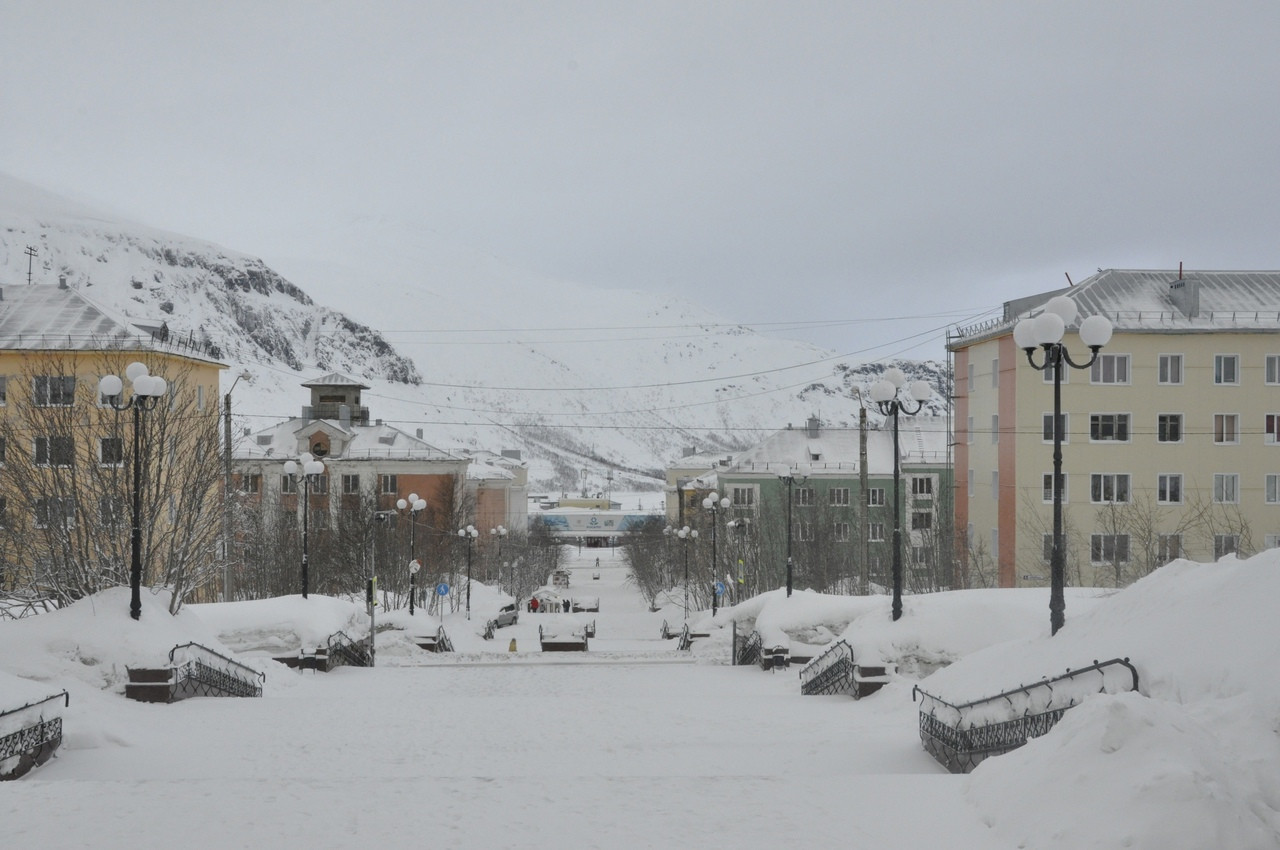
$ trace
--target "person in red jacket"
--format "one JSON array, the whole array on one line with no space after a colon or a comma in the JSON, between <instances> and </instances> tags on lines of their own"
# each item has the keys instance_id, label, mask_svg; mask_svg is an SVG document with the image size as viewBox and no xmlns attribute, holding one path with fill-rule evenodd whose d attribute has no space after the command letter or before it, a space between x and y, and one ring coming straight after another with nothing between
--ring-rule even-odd
<instances>
[{"instance_id":1,"label":"person in red jacket","mask_svg":"<svg viewBox=\"0 0 1280 850\"><path fill-rule=\"evenodd\" d=\"M539 602L537 598L532 598L530 604L532 613L537 613L539 606Z\"/></svg>"}]
</instances>

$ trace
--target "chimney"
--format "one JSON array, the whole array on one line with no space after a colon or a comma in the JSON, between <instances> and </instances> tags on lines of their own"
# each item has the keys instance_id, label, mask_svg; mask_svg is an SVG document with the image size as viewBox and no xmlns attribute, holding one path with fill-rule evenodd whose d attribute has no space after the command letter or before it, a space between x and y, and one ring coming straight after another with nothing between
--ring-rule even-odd
<instances>
[{"instance_id":1,"label":"chimney","mask_svg":"<svg viewBox=\"0 0 1280 850\"><path fill-rule=\"evenodd\" d=\"M345 429L349 429L351 425L351 407L347 404L340 404L338 408L339 420L340 426Z\"/></svg>"},{"instance_id":2,"label":"chimney","mask_svg":"<svg viewBox=\"0 0 1280 850\"><path fill-rule=\"evenodd\" d=\"M416 437L420 440L424 438L424 429L418 428L416 431Z\"/></svg>"},{"instance_id":3,"label":"chimney","mask_svg":"<svg viewBox=\"0 0 1280 850\"><path fill-rule=\"evenodd\" d=\"M314 418L314 408L309 405L301 407L301 418L305 421L312 421Z\"/></svg>"},{"instance_id":4,"label":"chimney","mask_svg":"<svg viewBox=\"0 0 1280 850\"><path fill-rule=\"evenodd\" d=\"M685 447L682 453L682 457L690 457L697 454L697 447Z\"/></svg>"},{"instance_id":5,"label":"chimney","mask_svg":"<svg viewBox=\"0 0 1280 850\"><path fill-rule=\"evenodd\" d=\"M68 288L65 275L59 275L59 289L66 290Z\"/></svg>"},{"instance_id":6,"label":"chimney","mask_svg":"<svg viewBox=\"0 0 1280 850\"><path fill-rule=\"evenodd\" d=\"M516 449L505 449L501 450L501 457L519 461L521 459L521 451Z\"/></svg>"},{"instance_id":7,"label":"chimney","mask_svg":"<svg viewBox=\"0 0 1280 850\"><path fill-rule=\"evenodd\" d=\"M820 427L820 420L815 416L811 416L807 421L807 436L811 439L815 439L819 437Z\"/></svg>"},{"instance_id":8,"label":"chimney","mask_svg":"<svg viewBox=\"0 0 1280 850\"><path fill-rule=\"evenodd\" d=\"M1170 297L1173 303L1186 318L1195 318L1199 316L1200 309L1200 281L1193 279L1180 279L1170 284Z\"/></svg>"}]
</instances>

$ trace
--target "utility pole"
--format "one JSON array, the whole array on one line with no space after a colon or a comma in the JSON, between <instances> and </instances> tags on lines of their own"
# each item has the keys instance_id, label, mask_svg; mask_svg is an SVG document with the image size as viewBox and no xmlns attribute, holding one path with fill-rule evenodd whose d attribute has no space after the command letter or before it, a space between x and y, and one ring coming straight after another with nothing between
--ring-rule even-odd
<instances>
[{"instance_id":1,"label":"utility pole","mask_svg":"<svg viewBox=\"0 0 1280 850\"><path fill-rule=\"evenodd\" d=\"M28 256L29 263L28 274L28 285L32 284L32 266L34 258L37 253L37 249L33 246L28 245L26 248L24 253Z\"/></svg>"}]
</instances>

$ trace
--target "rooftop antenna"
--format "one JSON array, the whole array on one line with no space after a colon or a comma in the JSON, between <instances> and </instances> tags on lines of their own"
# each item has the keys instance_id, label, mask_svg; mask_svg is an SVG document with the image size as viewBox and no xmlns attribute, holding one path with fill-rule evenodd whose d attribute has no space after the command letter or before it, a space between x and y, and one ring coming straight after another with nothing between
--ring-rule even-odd
<instances>
[{"instance_id":1,"label":"rooftop antenna","mask_svg":"<svg viewBox=\"0 0 1280 850\"><path fill-rule=\"evenodd\" d=\"M1065 275L1068 282L1069 286L1074 286L1074 284L1070 277L1069 273L1068 272L1064 272L1064 276Z\"/></svg>"},{"instance_id":2,"label":"rooftop antenna","mask_svg":"<svg viewBox=\"0 0 1280 850\"><path fill-rule=\"evenodd\" d=\"M26 248L24 253L28 256L29 261L28 276L28 285L32 285L32 264L38 250L34 247L29 245Z\"/></svg>"}]
</instances>

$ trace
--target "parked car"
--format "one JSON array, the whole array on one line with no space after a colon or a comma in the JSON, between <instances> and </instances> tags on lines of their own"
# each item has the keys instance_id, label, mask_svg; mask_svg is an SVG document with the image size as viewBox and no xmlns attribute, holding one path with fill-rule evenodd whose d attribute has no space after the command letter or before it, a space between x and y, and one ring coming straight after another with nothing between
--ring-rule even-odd
<instances>
[{"instance_id":1,"label":"parked car","mask_svg":"<svg viewBox=\"0 0 1280 850\"><path fill-rule=\"evenodd\" d=\"M495 626L500 627L510 625L515 625L518 621L518 612L515 603L502 607L494 618Z\"/></svg>"}]
</instances>

